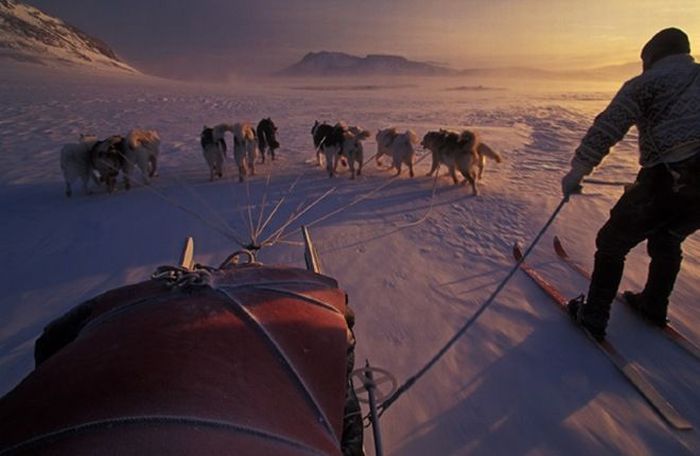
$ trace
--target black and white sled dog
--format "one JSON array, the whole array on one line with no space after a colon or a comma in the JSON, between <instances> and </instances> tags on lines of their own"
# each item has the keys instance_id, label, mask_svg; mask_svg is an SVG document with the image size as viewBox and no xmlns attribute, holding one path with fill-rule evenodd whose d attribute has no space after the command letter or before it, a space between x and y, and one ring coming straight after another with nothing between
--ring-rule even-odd
<instances>
[{"instance_id":1,"label":"black and white sled dog","mask_svg":"<svg viewBox=\"0 0 700 456\"><path fill-rule=\"evenodd\" d=\"M362 167L364 159L364 155L362 141L366 139L371 135L370 131L361 128L356 126L351 126L346 129L343 134L344 139L339 154L346 157L351 173L350 179L354 179L356 174L361 176ZM354 170L357 164L357 172Z\"/></svg>"},{"instance_id":2,"label":"black and white sled dog","mask_svg":"<svg viewBox=\"0 0 700 456\"><path fill-rule=\"evenodd\" d=\"M333 125L316 121L311 131L313 136L313 142L316 149L316 153L318 165L321 166L320 156L322 152L324 156L326 164L326 169L329 174L329 177L333 177L336 172L338 163L339 162L345 139L345 133L349 131L344 124L339 122Z\"/></svg>"},{"instance_id":3,"label":"black and white sled dog","mask_svg":"<svg viewBox=\"0 0 700 456\"><path fill-rule=\"evenodd\" d=\"M433 160L431 168L428 174L429 176L438 171L440 164L444 164L449 168L449 173L456 185L458 181L455 170L460 171L465 178L462 184L470 183L474 194L478 195L477 181L482 177L486 158L490 158L500 163L502 157L487 145L481 142L477 134L466 129L459 133L440 129L442 130L428 132L424 137L421 145L431 151Z\"/></svg>"},{"instance_id":4,"label":"black and white sled dog","mask_svg":"<svg viewBox=\"0 0 700 456\"><path fill-rule=\"evenodd\" d=\"M261 120L257 125L256 130L259 150L261 155L261 163L265 163L265 153L268 149L272 160L275 160L275 150L279 148L280 144L276 137L277 127L269 117Z\"/></svg>"},{"instance_id":5,"label":"black and white sled dog","mask_svg":"<svg viewBox=\"0 0 700 456\"><path fill-rule=\"evenodd\" d=\"M250 123L244 122L234 124L232 129L234 140L234 158L239 170L239 181L243 182L246 175L255 176L255 161L258 149L257 144L256 134L254 129Z\"/></svg>"},{"instance_id":6,"label":"black and white sled dog","mask_svg":"<svg viewBox=\"0 0 700 456\"><path fill-rule=\"evenodd\" d=\"M126 179L129 179L135 165L140 169L145 184L150 184L149 178L155 176L157 171L157 163L161 139L158 132L154 130L144 130L136 128L131 130L127 135L124 145L125 165L124 171Z\"/></svg>"},{"instance_id":7,"label":"black and white sled dog","mask_svg":"<svg viewBox=\"0 0 700 456\"><path fill-rule=\"evenodd\" d=\"M60 164L65 183L65 193L67 197L72 197L72 191L71 185L76 179L80 178L83 184L83 190L85 194L90 194L89 181L92 180L96 183L99 183L97 178L93 172L91 161L90 152L98 139L93 135L87 135L81 134L79 142L66 144L62 146L60 157Z\"/></svg>"},{"instance_id":8,"label":"black and white sled dog","mask_svg":"<svg viewBox=\"0 0 700 456\"><path fill-rule=\"evenodd\" d=\"M209 167L210 173L210 181L213 181L215 176L223 177L223 171L224 159L226 155L227 146L224 137L225 131L231 131L232 126L228 124L219 124L212 128L204 126L200 136L200 142L204 157Z\"/></svg>"},{"instance_id":9,"label":"black and white sled dog","mask_svg":"<svg viewBox=\"0 0 700 456\"><path fill-rule=\"evenodd\" d=\"M396 169L397 177L401 172L402 163L409 167L409 173L410 177L414 177L414 171L413 166L415 155L415 150L414 145L420 142L415 132L411 130L407 130L400 134L395 127L390 127L378 131L375 137L377 144L377 148L376 161L378 166L381 166L381 156L386 155L392 157L392 167Z\"/></svg>"},{"instance_id":10,"label":"black and white sled dog","mask_svg":"<svg viewBox=\"0 0 700 456\"><path fill-rule=\"evenodd\" d=\"M120 171L124 170L126 165L126 161L124 152L126 148L126 141L124 137L120 135L114 135L104 140L95 142L90 151L90 166L99 173L99 177L100 181L106 184L108 192L112 193L116 186L116 181ZM130 189L130 182L125 172L124 177L125 189Z\"/></svg>"}]
</instances>

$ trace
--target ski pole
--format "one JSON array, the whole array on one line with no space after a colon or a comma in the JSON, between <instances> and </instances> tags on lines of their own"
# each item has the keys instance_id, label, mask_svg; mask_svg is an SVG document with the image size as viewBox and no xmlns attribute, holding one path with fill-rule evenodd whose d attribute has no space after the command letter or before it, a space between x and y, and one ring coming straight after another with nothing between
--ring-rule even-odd
<instances>
[{"instance_id":1,"label":"ski pole","mask_svg":"<svg viewBox=\"0 0 700 456\"><path fill-rule=\"evenodd\" d=\"M375 448L375 456L383 456L383 449L380 430L379 427L379 422L377 412L377 405L375 395L375 391L376 387L372 375L372 371L368 368L370 367L368 359L366 360L364 386L368 393L370 409L370 420L372 425Z\"/></svg>"},{"instance_id":2,"label":"ski pole","mask_svg":"<svg viewBox=\"0 0 700 456\"><path fill-rule=\"evenodd\" d=\"M418 372L408 379L390 396L380 404L379 418L383 415L389 407L421 377L437 363L440 359L454 344L473 324L494 300L503 289L531 252L565 205L569 201L570 195L565 195L530 245L525 251L522 256L510 270L507 275L499 284L492 294L488 298L466 322L434 356Z\"/></svg>"},{"instance_id":3,"label":"ski pole","mask_svg":"<svg viewBox=\"0 0 700 456\"><path fill-rule=\"evenodd\" d=\"M591 184L593 185L616 186L620 186L624 187L628 186L632 184L631 182L615 181L608 181L595 179L591 179L585 178L587 179L583 179L583 183Z\"/></svg>"}]
</instances>

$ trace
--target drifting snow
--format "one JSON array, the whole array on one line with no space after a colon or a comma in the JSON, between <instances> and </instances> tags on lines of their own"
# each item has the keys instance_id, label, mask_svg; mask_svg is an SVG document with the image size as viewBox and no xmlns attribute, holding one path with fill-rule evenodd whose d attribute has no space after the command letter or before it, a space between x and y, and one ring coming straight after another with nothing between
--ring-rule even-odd
<instances>
[{"instance_id":1,"label":"drifting snow","mask_svg":"<svg viewBox=\"0 0 700 456\"><path fill-rule=\"evenodd\" d=\"M504 87L503 81L414 81L397 89L297 91L280 82L232 87L181 85L146 79L98 79L67 74L36 75L24 68L0 72L0 211L0 245L6 269L2 276L0 304L0 392L7 392L32 369L32 344L45 324L79 302L111 288L146 279L158 265L175 263L185 235L195 236L197 262L216 265L238 247L233 241L259 231L258 240L278 241L259 255L262 262L303 266L299 225L307 224L318 247L324 272L338 279L348 293L357 315L358 360L389 369L401 382L421 368L486 299L511 268L510 247L514 241L529 242L559 202L559 183L579 138L612 94L611 87L540 89L533 83L525 88L495 91L445 90L465 84ZM614 368L526 277L518 273L478 322L434 368L385 413L381 422L388 454L697 454L700 450L697 432L673 432ZM479 198L441 175L433 194L433 179L424 176L430 165L428 158L417 164L417 178L391 178L391 172L368 163L360 178L350 182L347 172L332 180L316 165L310 132L314 119L346 122L374 130L391 125L423 133L436 128L471 128L504 157L504 164L488 163ZM86 132L105 137L136 127L158 129L162 139L159 174L150 187L136 185L132 190L66 198L59 166L59 147ZM694 425L700 425L700 364L622 308L615 306L609 331L611 340ZM277 161L257 166L258 175L239 185L233 164L228 161L225 179L212 183L197 139L203 125L259 119L269 116L278 124L281 146ZM622 189L613 187L589 187L569 203L529 260L572 296L586 289L586 283L557 262L550 246L553 234L562 235L571 253L590 267L596 233ZM700 238L695 234L685 244L685 262L672 298L671 317L680 329L700 344L698 296L700 292ZM635 137L631 133L595 175L600 179L632 181L636 172ZM648 261L642 245L629 255L623 287L637 289L643 284ZM285 228L293 213L327 194L309 211ZM280 208L263 229L264 221L281 200ZM372 139L364 146L368 157L375 151Z\"/></svg>"}]
</instances>

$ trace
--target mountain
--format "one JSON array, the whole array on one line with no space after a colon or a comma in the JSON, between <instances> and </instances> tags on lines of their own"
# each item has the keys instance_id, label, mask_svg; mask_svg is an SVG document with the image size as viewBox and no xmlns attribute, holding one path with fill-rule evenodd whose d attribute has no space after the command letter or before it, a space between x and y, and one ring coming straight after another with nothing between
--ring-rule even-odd
<instances>
[{"instance_id":1,"label":"mountain","mask_svg":"<svg viewBox=\"0 0 700 456\"><path fill-rule=\"evenodd\" d=\"M371 54L365 57L361 57L339 52L320 51L307 53L299 62L288 67L276 74L283 76L360 76L397 75L424 76L441 76L454 74L454 71L437 65L409 60L404 57L393 55Z\"/></svg>"},{"instance_id":2,"label":"mountain","mask_svg":"<svg viewBox=\"0 0 700 456\"><path fill-rule=\"evenodd\" d=\"M103 69L109 69L137 73L135 69L122 61L108 45L57 18L47 15L36 8L13 0L0 0L0 59L12 59L17 61L34 63L50 66L80 65Z\"/></svg>"}]
</instances>

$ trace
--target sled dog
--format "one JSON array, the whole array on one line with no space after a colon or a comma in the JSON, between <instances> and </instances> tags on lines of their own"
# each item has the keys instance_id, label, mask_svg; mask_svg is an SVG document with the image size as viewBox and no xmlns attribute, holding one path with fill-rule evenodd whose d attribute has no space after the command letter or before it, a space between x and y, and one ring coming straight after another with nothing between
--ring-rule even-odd
<instances>
[{"instance_id":1,"label":"sled dog","mask_svg":"<svg viewBox=\"0 0 700 456\"><path fill-rule=\"evenodd\" d=\"M246 175L255 175L255 161L257 153L257 143L255 131L250 123L245 122L234 124L232 130L234 138L234 159L239 170L239 182L243 182Z\"/></svg>"},{"instance_id":2,"label":"sled dog","mask_svg":"<svg viewBox=\"0 0 700 456\"><path fill-rule=\"evenodd\" d=\"M318 163L320 167L320 154L323 153L326 163L326 169L329 174L329 177L333 177L336 172L345 139L345 135L348 131L347 126L340 122L332 126L326 123L320 123L316 121L312 129L313 140L316 151Z\"/></svg>"},{"instance_id":3,"label":"sled dog","mask_svg":"<svg viewBox=\"0 0 700 456\"><path fill-rule=\"evenodd\" d=\"M112 193L116 186L116 180L119 172L124 170L126 162L124 153L126 148L124 136L118 135L114 135L104 140L95 142L90 151L90 155L91 167L99 173L100 181L106 184L108 192ZM125 189L130 190L130 183L128 178L125 174L124 181Z\"/></svg>"},{"instance_id":4,"label":"sled dog","mask_svg":"<svg viewBox=\"0 0 700 456\"><path fill-rule=\"evenodd\" d=\"M460 133L444 130L427 132L421 143L423 147L431 151L433 160L432 167L427 175L431 175L438 170L440 164L446 164L455 185L459 182L455 170L460 171L465 178L463 184L470 183L474 194L478 194L477 186L479 158L477 150L478 139L475 133L465 130Z\"/></svg>"},{"instance_id":5,"label":"sled dog","mask_svg":"<svg viewBox=\"0 0 700 456\"><path fill-rule=\"evenodd\" d=\"M223 167L226 150L226 144L222 133L220 133L219 139L215 139L215 131L222 132L219 125L213 128L204 126L200 136L200 142L204 156L210 171L210 181L214 180L215 176L223 177Z\"/></svg>"},{"instance_id":6,"label":"sled dog","mask_svg":"<svg viewBox=\"0 0 700 456\"><path fill-rule=\"evenodd\" d=\"M376 160L378 165L382 165L380 158L384 155L389 155L392 159L392 167L396 169L396 176L401 173L402 164L409 166L409 175L414 178L414 173L413 164L415 156L414 144L419 142L417 135L411 130L407 130L403 133L399 133L395 128L391 127L378 131L375 137L377 144L377 151Z\"/></svg>"},{"instance_id":7,"label":"sled dog","mask_svg":"<svg viewBox=\"0 0 700 456\"><path fill-rule=\"evenodd\" d=\"M256 130L258 143L258 147L261 157L261 163L265 163L265 153L267 149L273 162L275 158L275 150L279 148L280 144L276 139L277 127L269 117L261 120L257 125Z\"/></svg>"},{"instance_id":8,"label":"sled dog","mask_svg":"<svg viewBox=\"0 0 700 456\"><path fill-rule=\"evenodd\" d=\"M364 155L362 141L366 139L371 135L370 131L361 128L356 126L350 126L343 134L344 139L341 148L340 155L347 157L347 160L351 173L350 179L354 179L356 174L361 176L362 167L364 159ZM356 173L355 169L356 164L358 168Z\"/></svg>"},{"instance_id":9,"label":"sled dog","mask_svg":"<svg viewBox=\"0 0 700 456\"><path fill-rule=\"evenodd\" d=\"M89 181L91 179L98 183L96 176L93 173L90 157L90 151L97 141L96 137L92 135L81 135L78 143L72 143L63 145L60 156L60 165L63 173L65 184L65 193L67 197L72 197L72 191L71 184L79 177L83 184L83 190L85 194L90 194Z\"/></svg>"},{"instance_id":10,"label":"sled dog","mask_svg":"<svg viewBox=\"0 0 700 456\"><path fill-rule=\"evenodd\" d=\"M149 178L156 175L158 158L160 145L160 138L158 132L154 130L144 130L136 128L130 131L126 137L125 160L125 175L128 179L135 165L140 169L145 184L150 184Z\"/></svg>"}]
</instances>

